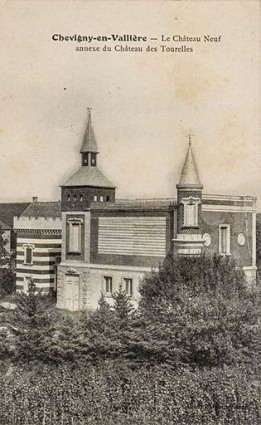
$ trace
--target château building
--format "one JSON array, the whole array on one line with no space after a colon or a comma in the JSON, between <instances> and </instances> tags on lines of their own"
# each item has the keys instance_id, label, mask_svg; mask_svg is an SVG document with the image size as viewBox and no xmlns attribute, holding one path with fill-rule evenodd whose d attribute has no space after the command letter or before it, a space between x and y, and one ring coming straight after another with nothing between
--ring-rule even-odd
<instances>
[{"instance_id":1,"label":"ch\u00e2teau building","mask_svg":"<svg viewBox=\"0 0 261 425\"><path fill-rule=\"evenodd\" d=\"M41 203L36 200L29 205L22 214L14 219L14 229L17 234L17 288L26 291L31 278L39 289L46 291L52 289L57 291L57 307L73 311L96 308L102 292L105 296L108 302L112 303L112 294L121 288L131 295L134 303L138 300L139 283L143 276L153 269L157 269L167 256L198 255L202 252L233 256L244 270L249 281L255 281L256 273L256 198L249 196L209 195L204 193L190 139L179 182L173 190L173 199L148 199L126 200L117 199L115 195L116 187L104 174L99 167L98 158L98 148L90 113L80 152L78 171L61 185L61 202Z\"/></svg>"},{"instance_id":2,"label":"ch\u00e2teau building","mask_svg":"<svg viewBox=\"0 0 261 425\"><path fill-rule=\"evenodd\" d=\"M120 287L132 296L134 303L138 298L139 282L146 273L158 267L168 255L198 255L202 252L232 255L243 268L250 282L256 279L256 198L249 196L208 195L204 194L190 140L179 182L176 186L177 195L175 199L115 200L115 185L103 174L98 165L98 148L89 111L88 123L80 152L80 169L62 185L62 199L61 203L62 217L62 245L61 262L58 267L57 290L57 307L71 310L96 309L102 292L110 303L112 295Z\"/></svg>"}]
</instances>

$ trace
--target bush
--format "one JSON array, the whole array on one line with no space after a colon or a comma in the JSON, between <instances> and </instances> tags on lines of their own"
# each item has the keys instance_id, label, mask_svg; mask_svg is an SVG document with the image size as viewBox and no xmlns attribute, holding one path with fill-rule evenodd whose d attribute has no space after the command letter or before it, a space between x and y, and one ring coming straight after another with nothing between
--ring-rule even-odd
<instances>
[{"instance_id":1,"label":"bush","mask_svg":"<svg viewBox=\"0 0 261 425\"><path fill-rule=\"evenodd\" d=\"M203 256L191 258L178 258L173 262L169 262L160 268L159 272L154 272L144 278L140 289L141 297L139 315L134 322L129 343L129 352L138 360L158 364L164 362L174 366L187 365L215 367L222 367L226 365L253 365L257 370L260 366L260 292L258 288L250 290L246 285L244 273L237 268L232 258L215 256L211 257Z\"/></svg>"},{"instance_id":2,"label":"bush","mask_svg":"<svg viewBox=\"0 0 261 425\"><path fill-rule=\"evenodd\" d=\"M258 288L247 289L243 271L238 269L231 258L202 256L198 258L181 258L163 265L159 271L146 276L141 285L141 301L138 311L133 311L129 297L121 290L114 295L115 304L112 309L102 296L97 311L64 318L54 307L49 298L38 294L33 283L29 288L29 294L19 294L17 298L17 309L13 314L13 347L6 345L6 333L2 333L2 356L11 359L13 365L1 368L2 382L0 389L0 415L4 425L107 424L145 425L194 424L261 424L260 360L260 294Z\"/></svg>"},{"instance_id":3,"label":"bush","mask_svg":"<svg viewBox=\"0 0 261 425\"><path fill-rule=\"evenodd\" d=\"M16 286L15 278L15 274L12 269L6 268L0 268L0 296L4 297L11 294L15 292Z\"/></svg>"}]
</instances>

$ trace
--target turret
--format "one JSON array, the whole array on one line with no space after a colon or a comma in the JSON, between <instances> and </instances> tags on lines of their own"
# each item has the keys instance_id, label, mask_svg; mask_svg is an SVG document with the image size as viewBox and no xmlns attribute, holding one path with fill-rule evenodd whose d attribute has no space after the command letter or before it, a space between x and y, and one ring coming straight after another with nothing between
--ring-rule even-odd
<instances>
[{"instance_id":1,"label":"turret","mask_svg":"<svg viewBox=\"0 0 261 425\"><path fill-rule=\"evenodd\" d=\"M189 135L189 145L184 164L182 170L180 180L176 187L177 187L177 235L175 239L173 239L174 245L174 255L198 255L201 253L204 243L202 236L202 192L203 186L201 183L196 163L193 155L191 143L191 138Z\"/></svg>"},{"instance_id":2,"label":"turret","mask_svg":"<svg viewBox=\"0 0 261 425\"><path fill-rule=\"evenodd\" d=\"M189 145L187 153L181 174L180 180L176 187L178 194L177 198L178 202L178 233L201 233L201 214L202 192L203 186L201 183L196 163L193 155L191 143L191 138L189 135Z\"/></svg>"},{"instance_id":3,"label":"turret","mask_svg":"<svg viewBox=\"0 0 261 425\"><path fill-rule=\"evenodd\" d=\"M91 206L92 202L115 202L115 186L104 174L97 166L97 161L98 149L94 131L93 129L90 109L88 109L88 121L80 152L81 156L81 168L61 186L62 188L62 211L81 211L88 210Z\"/></svg>"}]
</instances>

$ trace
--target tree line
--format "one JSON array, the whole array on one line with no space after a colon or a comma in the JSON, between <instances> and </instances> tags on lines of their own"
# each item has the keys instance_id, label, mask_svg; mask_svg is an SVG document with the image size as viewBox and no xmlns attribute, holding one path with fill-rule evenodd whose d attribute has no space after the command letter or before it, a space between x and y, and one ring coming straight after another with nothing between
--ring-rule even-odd
<instances>
[{"instance_id":1,"label":"tree line","mask_svg":"<svg viewBox=\"0 0 261 425\"><path fill-rule=\"evenodd\" d=\"M245 280L244 274L231 257L211 256L169 259L156 271L146 275L140 285L139 309L134 309L131 298L121 289L113 294L114 306L110 306L102 294L97 311L70 314L57 310L52 297L39 294L31 281L28 294L16 294L16 310L5 314L5 326L0 333L0 356L2 360L2 399L5 403L1 410L7 424L54 423L73 424L102 423L156 424L222 424L226 423L255 424L261 423L260 365L260 286L250 287Z\"/></svg>"}]
</instances>

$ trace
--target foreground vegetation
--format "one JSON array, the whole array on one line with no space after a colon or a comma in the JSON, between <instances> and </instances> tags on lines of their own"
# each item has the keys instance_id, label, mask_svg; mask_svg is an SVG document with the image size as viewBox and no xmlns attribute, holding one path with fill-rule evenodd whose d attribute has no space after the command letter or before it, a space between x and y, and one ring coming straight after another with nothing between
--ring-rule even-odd
<instances>
[{"instance_id":1,"label":"foreground vegetation","mask_svg":"<svg viewBox=\"0 0 261 425\"><path fill-rule=\"evenodd\" d=\"M260 351L260 296L259 287L247 288L243 272L236 268L232 258L202 256L198 258L182 258L168 262L156 273L149 274L141 284L139 309L134 311L128 296L121 290L114 294L114 308L110 308L105 299L101 297L98 310L91 314L84 312L74 315L70 315L57 311L51 297L42 296L37 293L32 282L28 295L20 294L16 296L17 307L15 311L1 313L3 326L0 333L1 382L0 389L0 423L7 425L68 424L181 424L261 424Z\"/></svg>"},{"instance_id":2,"label":"foreground vegetation","mask_svg":"<svg viewBox=\"0 0 261 425\"><path fill-rule=\"evenodd\" d=\"M260 424L260 401L258 388L250 385L246 371L240 371L235 368L229 369L225 368L222 372L217 369L194 370L184 369L174 370L168 367L132 368L128 365L109 362L99 366L82 366L73 367L67 364L56 367L48 365L39 364L29 367L17 367L4 379L4 386L1 390L3 407L1 417L4 424L70 424L123 423L136 424L140 423L149 424L158 423L171 424Z\"/></svg>"}]
</instances>

